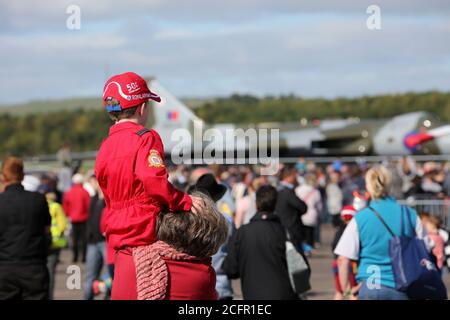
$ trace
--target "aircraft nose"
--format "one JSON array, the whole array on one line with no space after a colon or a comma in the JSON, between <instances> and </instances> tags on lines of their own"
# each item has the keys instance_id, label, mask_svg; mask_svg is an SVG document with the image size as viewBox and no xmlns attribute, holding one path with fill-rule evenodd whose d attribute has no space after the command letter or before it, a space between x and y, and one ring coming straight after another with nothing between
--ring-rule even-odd
<instances>
[{"instance_id":1,"label":"aircraft nose","mask_svg":"<svg viewBox=\"0 0 450 320\"><path fill-rule=\"evenodd\" d=\"M426 142L434 139L434 136L431 135L427 133L423 133L413 132L409 134L404 138L404 143L407 148L411 151L413 151L417 149L421 145Z\"/></svg>"}]
</instances>

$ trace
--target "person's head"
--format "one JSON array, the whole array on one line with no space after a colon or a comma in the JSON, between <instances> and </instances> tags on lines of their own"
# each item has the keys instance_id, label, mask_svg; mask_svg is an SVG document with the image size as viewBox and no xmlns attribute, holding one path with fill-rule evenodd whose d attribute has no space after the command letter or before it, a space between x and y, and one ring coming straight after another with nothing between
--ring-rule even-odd
<instances>
[{"instance_id":1,"label":"person's head","mask_svg":"<svg viewBox=\"0 0 450 320\"><path fill-rule=\"evenodd\" d=\"M348 175L350 170L348 165L346 164L342 164L341 169L340 167L340 172L343 176L347 176Z\"/></svg>"},{"instance_id":2,"label":"person's head","mask_svg":"<svg viewBox=\"0 0 450 320\"><path fill-rule=\"evenodd\" d=\"M98 182L96 178L95 174L92 173L88 175L87 182L95 189L99 188L98 187Z\"/></svg>"},{"instance_id":3,"label":"person's head","mask_svg":"<svg viewBox=\"0 0 450 320\"><path fill-rule=\"evenodd\" d=\"M84 178L82 174L78 173L76 174L72 177L72 183L76 185L77 184L83 184L84 182Z\"/></svg>"},{"instance_id":4,"label":"person's head","mask_svg":"<svg viewBox=\"0 0 450 320\"><path fill-rule=\"evenodd\" d=\"M315 187L317 186L317 179L315 175L310 173L305 176L305 180L306 184L310 186Z\"/></svg>"},{"instance_id":5,"label":"person's head","mask_svg":"<svg viewBox=\"0 0 450 320\"><path fill-rule=\"evenodd\" d=\"M290 165L285 165L281 170L280 175L280 179L285 182L292 184L295 184L297 180L298 173L295 167Z\"/></svg>"},{"instance_id":6,"label":"person's head","mask_svg":"<svg viewBox=\"0 0 450 320\"><path fill-rule=\"evenodd\" d=\"M260 176L256 178L252 181L250 188L251 192L256 192L261 186L269 184L268 183L267 176Z\"/></svg>"},{"instance_id":7,"label":"person's head","mask_svg":"<svg viewBox=\"0 0 450 320\"><path fill-rule=\"evenodd\" d=\"M197 191L201 192L211 197L212 200L216 202L220 200L223 197L227 190L226 186L222 184L217 182L215 178L212 173L208 173L201 176L194 185L191 185L188 189L188 193L192 192Z\"/></svg>"},{"instance_id":8,"label":"person's head","mask_svg":"<svg viewBox=\"0 0 450 320\"><path fill-rule=\"evenodd\" d=\"M264 185L259 188L256 192L256 207L258 211L263 212L271 213L275 211L275 208L277 200L277 193L278 195L276 188L270 185Z\"/></svg>"},{"instance_id":9,"label":"person's head","mask_svg":"<svg viewBox=\"0 0 450 320\"><path fill-rule=\"evenodd\" d=\"M429 218L430 224L433 228L434 231L438 231L441 227L442 226L442 222L440 218L440 217L434 215Z\"/></svg>"},{"instance_id":10,"label":"person's head","mask_svg":"<svg viewBox=\"0 0 450 320\"><path fill-rule=\"evenodd\" d=\"M371 199L375 200L380 199L387 197L390 193L391 183L392 179L391 174L385 167L380 165L381 166L376 166L370 169L366 174L365 178L366 188L370 195Z\"/></svg>"},{"instance_id":11,"label":"person's head","mask_svg":"<svg viewBox=\"0 0 450 320\"><path fill-rule=\"evenodd\" d=\"M438 217L425 212L420 212L419 216L424 227L428 234L429 233L436 233L441 227L441 223L442 225L441 219Z\"/></svg>"},{"instance_id":12,"label":"person's head","mask_svg":"<svg viewBox=\"0 0 450 320\"><path fill-rule=\"evenodd\" d=\"M361 170L362 168L357 164L353 164L350 168L350 172L351 176L355 178L356 177L358 177L362 176L362 170Z\"/></svg>"},{"instance_id":13,"label":"person's head","mask_svg":"<svg viewBox=\"0 0 450 320\"><path fill-rule=\"evenodd\" d=\"M141 103L142 104L118 111L112 111L108 113L110 118L115 122L122 120L134 120L138 123L142 125L146 125L148 118L148 102ZM117 100L112 100L111 104L112 103L117 104Z\"/></svg>"},{"instance_id":14,"label":"person's head","mask_svg":"<svg viewBox=\"0 0 450 320\"><path fill-rule=\"evenodd\" d=\"M337 172L341 172L342 167L343 165L342 161L338 159L338 160L333 161L333 163L331 165L332 170Z\"/></svg>"},{"instance_id":15,"label":"person's head","mask_svg":"<svg viewBox=\"0 0 450 320\"><path fill-rule=\"evenodd\" d=\"M178 173L179 173L179 175L184 177L184 178L188 179L189 175L190 175L190 171L189 171L188 167L187 167L183 165L184 166L179 166L176 168Z\"/></svg>"},{"instance_id":16,"label":"person's head","mask_svg":"<svg viewBox=\"0 0 450 320\"><path fill-rule=\"evenodd\" d=\"M48 192L44 194L46 195L45 196L47 200L51 202L55 202L57 198L56 194L53 192Z\"/></svg>"},{"instance_id":17,"label":"person's head","mask_svg":"<svg viewBox=\"0 0 450 320\"><path fill-rule=\"evenodd\" d=\"M47 174L42 174L40 178L40 181L42 185L50 185L51 183L51 179L49 175Z\"/></svg>"},{"instance_id":18,"label":"person's head","mask_svg":"<svg viewBox=\"0 0 450 320\"><path fill-rule=\"evenodd\" d=\"M95 191L95 193L101 197L103 197L103 194L98 182L98 181L94 173L90 173L92 174L89 174L87 179L86 180L87 183L91 186L93 191Z\"/></svg>"},{"instance_id":19,"label":"person's head","mask_svg":"<svg viewBox=\"0 0 450 320\"><path fill-rule=\"evenodd\" d=\"M0 181L1 179L2 184L6 185L15 184L21 183L24 177L24 167L23 160L17 157L11 156L7 156L2 163L1 170Z\"/></svg>"},{"instance_id":20,"label":"person's head","mask_svg":"<svg viewBox=\"0 0 450 320\"><path fill-rule=\"evenodd\" d=\"M340 215L341 215L341 219L347 224L352 220L357 211L352 205L347 205L342 208Z\"/></svg>"},{"instance_id":21,"label":"person's head","mask_svg":"<svg viewBox=\"0 0 450 320\"><path fill-rule=\"evenodd\" d=\"M164 241L178 251L201 258L205 258L214 255L225 241L228 235L228 226L226 221L222 214L218 211L216 206L212 199L200 192L195 192L191 195L201 197L205 203L204 209L200 212L196 213L192 212L163 212L158 216L157 225L157 236L158 240Z\"/></svg>"},{"instance_id":22,"label":"person's head","mask_svg":"<svg viewBox=\"0 0 450 320\"><path fill-rule=\"evenodd\" d=\"M103 97L104 105L111 119L116 122L127 119L128 120L132 120L142 125L146 124L148 119L149 109L148 101L151 100L160 102L161 98L156 94L150 91L145 80L134 72L127 72L112 77L106 82L103 93Z\"/></svg>"},{"instance_id":23,"label":"person's head","mask_svg":"<svg viewBox=\"0 0 450 320\"><path fill-rule=\"evenodd\" d=\"M251 171L248 172L244 174L244 178L243 181L245 185L250 186L251 186L252 183L255 178L255 174Z\"/></svg>"},{"instance_id":24,"label":"person's head","mask_svg":"<svg viewBox=\"0 0 450 320\"><path fill-rule=\"evenodd\" d=\"M330 178L330 182L334 184L335 184L339 183L340 179L340 173L334 171L332 172L331 172L329 176Z\"/></svg>"},{"instance_id":25,"label":"person's head","mask_svg":"<svg viewBox=\"0 0 450 320\"><path fill-rule=\"evenodd\" d=\"M306 172L311 173L315 172L316 168L316 166L314 162L310 161L308 161L306 165Z\"/></svg>"},{"instance_id":26,"label":"person's head","mask_svg":"<svg viewBox=\"0 0 450 320\"><path fill-rule=\"evenodd\" d=\"M358 211L362 210L362 209L367 207L367 204L370 199L370 194L367 192L362 192L359 190L354 190L353 193L353 207Z\"/></svg>"},{"instance_id":27,"label":"person's head","mask_svg":"<svg viewBox=\"0 0 450 320\"><path fill-rule=\"evenodd\" d=\"M22 185L26 191L35 192L44 192L49 189L47 186L44 186L41 190L40 182L39 178L33 175L25 175L22 181Z\"/></svg>"}]
</instances>

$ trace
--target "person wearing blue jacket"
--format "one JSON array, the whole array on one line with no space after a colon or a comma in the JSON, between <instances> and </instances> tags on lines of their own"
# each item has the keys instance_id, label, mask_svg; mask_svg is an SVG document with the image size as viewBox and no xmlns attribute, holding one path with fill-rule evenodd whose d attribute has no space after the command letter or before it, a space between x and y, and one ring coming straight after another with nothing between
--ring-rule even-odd
<instances>
[{"instance_id":1,"label":"person wearing blue jacket","mask_svg":"<svg viewBox=\"0 0 450 320\"><path fill-rule=\"evenodd\" d=\"M390 172L384 166L376 166L368 171L365 178L366 188L370 195L371 199L367 207L358 212L346 228L334 252L338 257L340 282L344 291L348 286L348 267L351 260L358 261L358 269L356 278L359 285L353 293L354 295L359 289L358 298L362 300L408 300L406 293L396 290L393 270L389 252L389 241L391 236L374 212L378 213L396 235L400 235L402 227L402 212L406 213L403 221L405 234L410 237L416 235L421 239L425 239L426 233L415 210L409 208L405 210L394 198L390 196L391 178ZM411 229L408 224L408 218L409 214L415 234L411 234Z\"/></svg>"}]
</instances>

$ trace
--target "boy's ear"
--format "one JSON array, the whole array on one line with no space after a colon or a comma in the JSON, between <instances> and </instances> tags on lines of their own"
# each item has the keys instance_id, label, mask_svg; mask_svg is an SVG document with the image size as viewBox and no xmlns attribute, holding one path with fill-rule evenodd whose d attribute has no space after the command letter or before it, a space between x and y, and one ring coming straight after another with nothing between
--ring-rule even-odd
<instances>
[{"instance_id":1,"label":"boy's ear","mask_svg":"<svg viewBox=\"0 0 450 320\"><path fill-rule=\"evenodd\" d=\"M148 104L149 103L146 102L142 103L140 110L141 108L141 115L144 114L145 110L148 106Z\"/></svg>"},{"instance_id":2,"label":"boy's ear","mask_svg":"<svg viewBox=\"0 0 450 320\"><path fill-rule=\"evenodd\" d=\"M143 114L145 111L145 103L143 103L136 109L135 116L139 116L143 115Z\"/></svg>"}]
</instances>

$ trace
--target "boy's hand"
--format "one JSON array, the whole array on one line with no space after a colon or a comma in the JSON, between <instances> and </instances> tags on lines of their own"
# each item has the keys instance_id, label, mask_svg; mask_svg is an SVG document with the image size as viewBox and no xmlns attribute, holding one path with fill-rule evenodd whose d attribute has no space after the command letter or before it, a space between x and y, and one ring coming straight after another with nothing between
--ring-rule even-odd
<instances>
[{"instance_id":1,"label":"boy's hand","mask_svg":"<svg viewBox=\"0 0 450 320\"><path fill-rule=\"evenodd\" d=\"M191 207L192 212L197 214L201 212L204 209L205 205L204 201L203 200L201 197L191 196L192 202L192 209Z\"/></svg>"}]
</instances>

